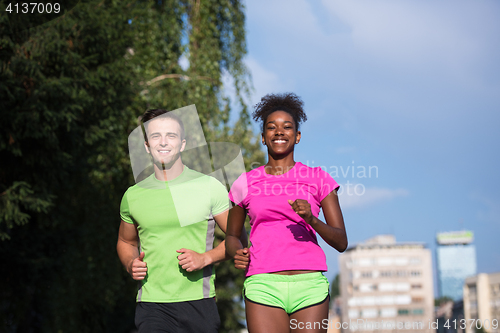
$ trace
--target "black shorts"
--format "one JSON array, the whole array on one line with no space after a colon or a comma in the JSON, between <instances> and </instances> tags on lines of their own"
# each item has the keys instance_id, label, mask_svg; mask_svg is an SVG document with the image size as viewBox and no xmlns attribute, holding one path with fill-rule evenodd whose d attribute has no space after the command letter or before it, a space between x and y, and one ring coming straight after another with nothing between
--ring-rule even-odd
<instances>
[{"instance_id":1,"label":"black shorts","mask_svg":"<svg viewBox=\"0 0 500 333\"><path fill-rule=\"evenodd\" d=\"M135 323L139 333L196 333L200 332L207 333L217 333L220 325L220 319L214 297L200 300L171 303L162 303L138 302L136 308Z\"/></svg>"}]
</instances>

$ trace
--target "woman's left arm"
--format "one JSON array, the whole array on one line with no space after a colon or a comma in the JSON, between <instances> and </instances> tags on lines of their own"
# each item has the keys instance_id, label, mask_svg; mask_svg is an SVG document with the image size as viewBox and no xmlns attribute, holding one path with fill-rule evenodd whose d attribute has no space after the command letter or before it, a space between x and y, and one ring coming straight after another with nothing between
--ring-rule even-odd
<instances>
[{"instance_id":1,"label":"woman's left arm","mask_svg":"<svg viewBox=\"0 0 500 333\"><path fill-rule=\"evenodd\" d=\"M337 195L337 189L328 194L321 202L321 206L325 217L326 223L313 216L311 212L310 204L305 200L298 199L294 201L289 200L289 202L296 213L302 217L325 241L328 244L340 252L344 252L347 247L348 243L344 222Z\"/></svg>"}]
</instances>

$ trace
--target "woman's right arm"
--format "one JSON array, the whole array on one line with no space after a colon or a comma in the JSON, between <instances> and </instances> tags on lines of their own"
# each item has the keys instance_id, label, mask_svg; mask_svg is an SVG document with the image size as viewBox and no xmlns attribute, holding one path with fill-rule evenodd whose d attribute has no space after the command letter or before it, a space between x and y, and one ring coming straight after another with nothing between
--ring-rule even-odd
<instances>
[{"instance_id":1,"label":"woman's right arm","mask_svg":"<svg viewBox=\"0 0 500 333\"><path fill-rule=\"evenodd\" d=\"M242 231L243 229L246 216L246 212L245 209L235 204L229 211L227 227L226 232L226 251L228 255L235 259L235 267L241 269L245 269L248 264L249 251L247 247L245 247L249 245L242 243L242 240L246 241L246 235L242 235Z\"/></svg>"}]
</instances>

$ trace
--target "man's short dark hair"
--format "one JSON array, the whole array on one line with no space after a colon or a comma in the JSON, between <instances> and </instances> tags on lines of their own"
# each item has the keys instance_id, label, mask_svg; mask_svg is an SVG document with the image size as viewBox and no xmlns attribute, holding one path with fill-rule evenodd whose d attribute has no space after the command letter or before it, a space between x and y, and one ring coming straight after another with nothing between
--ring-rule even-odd
<instances>
[{"instance_id":1,"label":"man's short dark hair","mask_svg":"<svg viewBox=\"0 0 500 333\"><path fill-rule=\"evenodd\" d=\"M177 116L174 112L168 111L164 109L152 109L144 112L140 119L145 141L148 142L145 123L157 117L161 117L163 119L167 118L175 120L179 124L181 133L181 141L185 139L184 125L182 121L179 116Z\"/></svg>"}]
</instances>

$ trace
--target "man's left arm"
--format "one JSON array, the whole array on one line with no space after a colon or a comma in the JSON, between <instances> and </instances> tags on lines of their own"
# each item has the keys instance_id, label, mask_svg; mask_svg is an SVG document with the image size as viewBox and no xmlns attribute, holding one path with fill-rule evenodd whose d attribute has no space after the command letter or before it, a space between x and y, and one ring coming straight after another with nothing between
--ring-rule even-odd
<instances>
[{"instance_id":1,"label":"man's left arm","mask_svg":"<svg viewBox=\"0 0 500 333\"><path fill-rule=\"evenodd\" d=\"M183 248L176 251L181 254L178 256L179 264L182 268L189 272L190 272L202 269L207 266L213 264L226 260L231 258L226 254L225 245L225 239L213 249L203 253L199 253L189 249ZM225 233L226 231L228 214L229 210L226 211L214 216L215 221L220 228ZM244 246L248 246L247 234L245 228L243 227L241 235L241 241Z\"/></svg>"}]
</instances>

